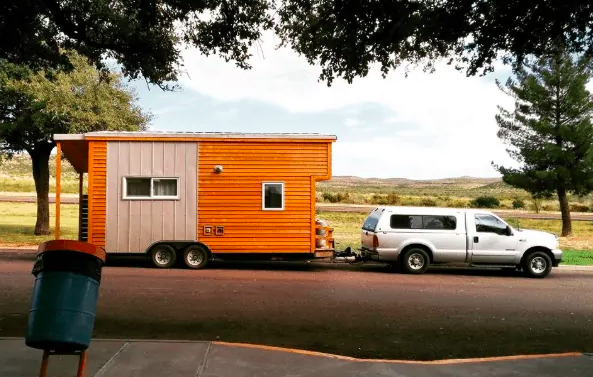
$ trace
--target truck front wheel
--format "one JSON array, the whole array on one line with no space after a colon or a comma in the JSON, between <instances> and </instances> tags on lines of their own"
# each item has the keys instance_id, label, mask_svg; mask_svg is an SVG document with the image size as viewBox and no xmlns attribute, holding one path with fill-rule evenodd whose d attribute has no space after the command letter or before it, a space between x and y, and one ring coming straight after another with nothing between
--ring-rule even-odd
<instances>
[{"instance_id":1,"label":"truck front wheel","mask_svg":"<svg viewBox=\"0 0 593 377\"><path fill-rule=\"evenodd\" d=\"M537 278L543 278L547 276L551 272L552 266L552 261L550 257L544 252L540 251L535 251L526 256L522 268L525 273L530 277Z\"/></svg>"},{"instance_id":2,"label":"truck front wheel","mask_svg":"<svg viewBox=\"0 0 593 377\"><path fill-rule=\"evenodd\" d=\"M408 273L415 274L421 274L425 272L428 268L430 263L430 258L428 254L424 249L420 248L414 248L414 247L405 251L402 256L401 262L403 270Z\"/></svg>"}]
</instances>

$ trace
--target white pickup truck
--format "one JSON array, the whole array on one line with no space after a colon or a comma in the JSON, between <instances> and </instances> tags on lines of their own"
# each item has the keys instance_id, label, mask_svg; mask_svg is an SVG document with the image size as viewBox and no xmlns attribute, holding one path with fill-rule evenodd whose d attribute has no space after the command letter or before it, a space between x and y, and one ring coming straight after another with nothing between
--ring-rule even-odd
<instances>
[{"instance_id":1,"label":"white pickup truck","mask_svg":"<svg viewBox=\"0 0 593 377\"><path fill-rule=\"evenodd\" d=\"M366 219L361 230L361 252L367 259L399 265L408 273L424 273L431 264L463 264L476 267L491 267L521 269L530 277L544 278L562 261L562 252L559 248L558 238L553 234L539 231L513 228L490 211L444 208L381 206L372 211Z\"/></svg>"}]
</instances>

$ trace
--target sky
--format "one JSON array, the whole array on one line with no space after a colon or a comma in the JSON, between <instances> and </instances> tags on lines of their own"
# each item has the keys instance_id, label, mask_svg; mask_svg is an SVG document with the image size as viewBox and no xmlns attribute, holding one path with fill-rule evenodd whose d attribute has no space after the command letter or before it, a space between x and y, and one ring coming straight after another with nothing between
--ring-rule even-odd
<instances>
[{"instance_id":1,"label":"sky","mask_svg":"<svg viewBox=\"0 0 593 377\"><path fill-rule=\"evenodd\" d=\"M405 78L403 68L393 71L384 79L378 69L373 69L367 77L355 79L352 84L337 78L329 89L326 83L318 81L321 67L310 65L290 49L275 49L277 42L272 35L266 35L250 61L253 69L245 71L215 56L205 57L195 50L186 50L183 55L185 72L180 78L181 91L165 92L142 81L133 83L143 108L155 114L151 129L167 131L278 132L311 132L336 135L337 141L333 147L333 176L355 176L370 178L438 179L464 176L483 177L499 177L490 163L513 164L496 134L497 126L494 118L498 104L512 109L512 101L496 87L495 78L504 81L511 74L508 67L498 65L495 72L483 77L469 77L444 63L438 65L435 73L424 73L421 68L412 71Z\"/></svg>"}]
</instances>

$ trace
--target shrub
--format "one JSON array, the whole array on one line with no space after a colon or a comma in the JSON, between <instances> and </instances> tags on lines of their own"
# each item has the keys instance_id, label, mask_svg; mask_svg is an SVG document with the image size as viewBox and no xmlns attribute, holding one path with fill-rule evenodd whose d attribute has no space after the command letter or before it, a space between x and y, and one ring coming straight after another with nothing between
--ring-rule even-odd
<instances>
[{"instance_id":1,"label":"shrub","mask_svg":"<svg viewBox=\"0 0 593 377\"><path fill-rule=\"evenodd\" d=\"M573 212L589 212L590 209L588 205L576 203L572 203L574 204L570 204L570 210Z\"/></svg>"},{"instance_id":2,"label":"shrub","mask_svg":"<svg viewBox=\"0 0 593 377\"><path fill-rule=\"evenodd\" d=\"M420 203L422 205L420 206L431 207L435 207L437 206L437 202L434 199L430 198L423 198Z\"/></svg>"},{"instance_id":3,"label":"shrub","mask_svg":"<svg viewBox=\"0 0 593 377\"><path fill-rule=\"evenodd\" d=\"M332 203L338 203L346 201L349 197L349 193L337 193L323 192L322 197L324 201Z\"/></svg>"},{"instance_id":4,"label":"shrub","mask_svg":"<svg viewBox=\"0 0 593 377\"><path fill-rule=\"evenodd\" d=\"M463 208L467 207L469 203L468 202L467 200L457 199L452 199L446 202L446 206L452 208Z\"/></svg>"},{"instance_id":5,"label":"shrub","mask_svg":"<svg viewBox=\"0 0 593 377\"><path fill-rule=\"evenodd\" d=\"M472 201L470 204L472 207L479 208L496 208L500 207L500 202L496 197L490 196L480 196Z\"/></svg>"},{"instance_id":6,"label":"shrub","mask_svg":"<svg viewBox=\"0 0 593 377\"><path fill-rule=\"evenodd\" d=\"M517 199L519 198L515 199L514 199L512 203L512 207L515 209L521 209L525 208L525 202L521 199Z\"/></svg>"},{"instance_id":7,"label":"shrub","mask_svg":"<svg viewBox=\"0 0 593 377\"><path fill-rule=\"evenodd\" d=\"M388 204L394 205L398 203L399 203L400 199L398 195L394 193L389 193L386 198Z\"/></svg>"},{"instance_id":8,"label":"shrub","mask_svg":"<svg viewBox=\"0 0 593 377\"><path fill-rule=\"evenodd\" d=\"M558 206L553 204L546 204L541 206L541 209L545 211L555 211L559 210Z\"/></svg>"}]
</instances>

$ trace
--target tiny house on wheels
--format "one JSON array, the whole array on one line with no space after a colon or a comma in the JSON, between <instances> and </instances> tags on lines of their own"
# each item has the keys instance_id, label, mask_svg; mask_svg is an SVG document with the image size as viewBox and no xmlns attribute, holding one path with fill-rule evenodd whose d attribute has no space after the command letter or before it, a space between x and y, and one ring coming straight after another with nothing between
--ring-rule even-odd
<instances>
[{"instance_id":1,"label":"tiny house on wheels","mask_svg":"<svg viewBox=\"0 0 593 377\"><path fill-rule=\"evenodd\" d=\"M227 259L250 258L307 259L332 257L334 252L332 229L316 219L316 182L330 179L332 143L336 141L336 136L313 134L178 133L156 132L95 132L83 134L63 134L53 135L58 147L58 156L65 155L80 177L79 239L103 248L108 253L147 253L155 267L168 268L181 260L188 268L203 268L213 258ZM56 169L56 238L59 238L60 176L61 163L58 157ZM83 194L84 173L87 173L88 194Z\"/></svg>"}]
</instances>

